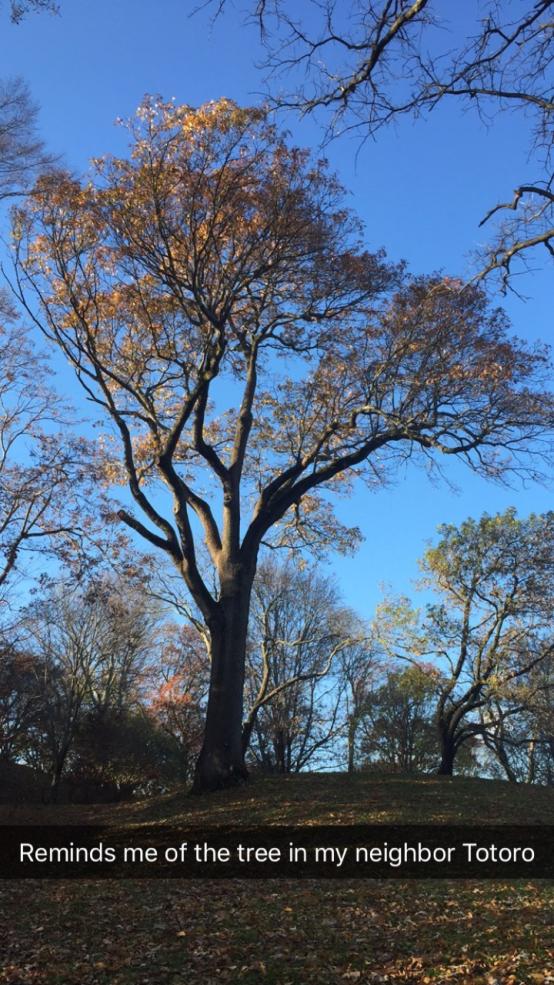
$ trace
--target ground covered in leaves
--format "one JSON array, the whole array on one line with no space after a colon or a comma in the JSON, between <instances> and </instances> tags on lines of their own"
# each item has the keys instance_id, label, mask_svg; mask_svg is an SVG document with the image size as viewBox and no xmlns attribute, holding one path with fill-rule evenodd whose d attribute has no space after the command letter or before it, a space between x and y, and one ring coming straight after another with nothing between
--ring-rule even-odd
<instances>
[{"instance_id":1,"label":"ground covered in leaves","mask_svg":"<svg viewBox=\"0 0 554 985\"><path fill-rule=\"evenodd\" d=\"M208 985L215 983L302 985L309 983L451 983L455 985L518 985L522 983L553 984L553 953L547 949L553 894L538 884L371 881L344 882L146 881L118 882L15 882L2 884L2 947L4 965L0 980L7 985Z\"/></svg>"},{"instance_id":2,"label":"ground covered in leaves","mask_svg":"<svg viewBox=\"0 0 554 985\"><path fill-rule=\"evenodd\" d=\"M311 985L396 983L470 985L554 985L554 952L550 949L554 886L545 882L321 880L172 880L0 881L0 924L1 985L225 985ZM2 808L2 823L105 822L122 823L257 823L371 823L388 822L549 823L554 815L554 792L489 781L327 776L319 775L261 781L243 789L193 800L176 793L116 807Z\"/></svg>"}]
</instances>

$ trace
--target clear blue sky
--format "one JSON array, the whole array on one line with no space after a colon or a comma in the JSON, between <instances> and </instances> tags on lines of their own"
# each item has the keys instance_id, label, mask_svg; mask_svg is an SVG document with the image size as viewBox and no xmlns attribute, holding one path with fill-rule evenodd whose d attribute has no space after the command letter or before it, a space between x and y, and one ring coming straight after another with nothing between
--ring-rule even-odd
<instances>
[{"instance_id":1,"label":"clear blue sky","mask_svg":"<svg viewBox=\"0 0 554 985\"><path fill-rule=\"evenodd\" d=\"M63 155L69 166L82 171L91 156L124 150L122 131L113 125L115 117L131 115L146 91L195 105L224 95L243 103L256 102L263 85L254 64L260 53L256 28L244 26L238 8L233 8L212 27L206 11L189 18L195 3L176 0L61 0L62 16L31 15L18 27L9 24L5 8L1 15L1 76L22 75L41 107L41 129L50 149ZM484 237L477 224L489 207L505 197L522 178L536 178L527 165L527 123L516 113L496 119L487 132L475 116L452 105L439 108L427 122L404 120L361 148L354 139L342 139L326 149L331 162L352 195L352 204L366 223L369 248L385 246L392 259L404 257L413 271L428 272L439 268L452 275L468 273L468 254ZM413 468L398 477L397 485L374 495L361 489L352 500L339 506L340 515L361 527L367 539L355 557L331 561L347 602L369 615L378 597L380 582L389 583L397 593L410 591L410 580L417 576L417 559L440 522L459 522L466 517L515 505L521 514L551 508L551 491L535 486L508 490L483 482L458 464L449 464L448 474L460 489L456 495L445 483L434 484ZM525 302L511 296L504 302L518 336L552 341L551 271L543 267L520 283L529 299ZM314 124L286 118L296 142L314 146L321 135ZM473 3L456 5L443 0L443 8L459 18L469 18ZM453 35L465 25L452 24ZM536 267L544 262L537 254Z\"/></svg>"}]
</instances>

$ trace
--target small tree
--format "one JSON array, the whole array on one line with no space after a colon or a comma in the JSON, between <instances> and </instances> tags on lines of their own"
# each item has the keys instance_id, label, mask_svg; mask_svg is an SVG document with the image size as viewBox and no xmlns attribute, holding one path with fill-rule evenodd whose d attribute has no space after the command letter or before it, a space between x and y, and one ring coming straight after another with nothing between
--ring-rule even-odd
<instances>
[{"instance_id":1,"label":"small tree","mask_svg":"<svg viewBox=\"0 0 554 985\"><path fill-rule=\"evenodd\" d=\"M243 742L245 754L249 748L256 762L265 770L281 772L297 772L305 768L337 735L339 730L337 678L332 673L339 655L349 645L351 627L339 602L336 584L312 570L295 568L291 563L281 564L266 560L259 567L253 587L246 666L245 705L248 710L243 727Z\"/></svg>"},{"instance_id":2,"label":"small tree","mask_svg":"<svg viewBox=\"0 0 554 985\"><path fill-rule=\"evenodd\" d=\"M53 159L45 151L43 143L37 133L37 108L32 101L28 88L20 78L0 80L0 199L15 197L32 183L38 172L51 166Z\"/></svg>"},{"instance_id":3,"label":"small tree","mask_svg":"<svg viewBox=\"0 0 554 985\"><path fill-rule=\"evenodd\" d=\"M114 426L118 445L105 435L105 478L126 483L138 515L122 507L119 518L174 562L202 616L211 651L211 679L204 741L196 772L195 790L233 783L245 777L242 737L244 671L251 592L260 548L285 523L291 536L316 529L336 541L341 527L330 518L328 494L347 490L355 478L379 487L408 457L459 456L482 475L499 476L511 468L526 469L538 438L551 427L553 401L537 386L546 358L508 339L504 315L489 309L483 293L443 278L406 279L402 269L363 249L359 224L343 205L341 189L322 162L287 144L260 109L241 109L225 99L196 110L147 99L131 124L132 157L97 162L97 181L84 183L62 174L43 179L15 220L19 290L34 287L40 311L28 310L67 357L88 396ZM201 563L198 545L203 538L208 565Z\"/></svg>"},{"instance_id":4,"label":"small tree","mask_svg":"<svg viewBox=\"0 0 554 985\"><path fill-rule=\"evenodd\" d=\"M554 654L537 664L525 677L513 680L488 707L481 709L480 716L483 727L482 737L487 748L493 755L502 774L512 782L522 782L552 785L554 781L554 674Z\"/></svg>"},{"instance_id":5,"label":"small tree","mask_svg":"<svg viewBox=\"0 0 554 985\"><path fill-rule=\"evenodd\" d=\"M31 756L50 776L52 799L56 799L62 777L70 762L78 735L83 733L86 721L93 735L137 706L145 667L155 644L156 617L145 607L142 599L121 583L96 582L80 590L69 592L58 587L43 598L36 599L23 621L27 649L35 656L36 692L41 695L39 720L30 738Z\"/></svg>"},{"instance_id":6,"label":"small tree","mask_svg":"<svg viewBox=\"0 0 554 985\"><path fill-rule=\"evenodd\" d=\"M523 685L554 652L552 618L554 611L554 512L519 520L513 508L504 513L466 521L459 527L445 525L439 528L441 538L437 546L428 550L422 563L427 582L442 598L442 603L428 607L426 617L420 622L407 603L393 608L391 621L386 629L386 618L381 628L389 633L397 652L412 660L423 655L434 657L441 672L436 714L436 720L441 746L440 774L451 775L461 745L484 733L482 711L494 718L494 708L514 687Z\"/></svg>"},{"instance_id":7,"label":"small tree","mask_svg":"<svg viewBox=\"0 0 554 985\"><path fill-rule=\"evenodd\" d=\"M432 667L415 664L407 668L390 670L386 673L384 682L372 692L366 704L360 727L362 760L400 773L427 772L438 767L439 747L434 719L438 675Z\"/></svg>"},{"instance_id":8,"label":"small tree","mask_svg":"<svg viewBox=\"0 0 554 985\"><path fill-rule=\"evenodd\" d=\"M349 773L354 772L359 748L358 738L361 725L374 697L382 671L383 651L371 630L354 618L351 630L352 640L339 652L337 673L343 696L347 751L347 769Z\"/></svg>"},{"instance_id":9,"label":"small tree","mask_svg":"<svg viewBox=\"0 0 554 985\"><path fill-rule=\"evenodd\" d=\"M3 642L0 653L0 761L15 762L24 755L30 734L40 715L41 695L37 687L35 660L28 654L21 651Z\"/></svg>"},{"instance_id":10,"label":"small tree","mask_svg":"<svg viewBox=\"0 0 554 985\"><path fill-rule=\"evenodd\" d=\"M192 780L197 759L201 748L210 675L209 656L204 642L192 624L171 627L162 646L159 664L153 671L154 685L147 697L146 708L148 714L163 732L175 743L180 755L179 775L187 780Z\"/></svg>"}]
</instances>

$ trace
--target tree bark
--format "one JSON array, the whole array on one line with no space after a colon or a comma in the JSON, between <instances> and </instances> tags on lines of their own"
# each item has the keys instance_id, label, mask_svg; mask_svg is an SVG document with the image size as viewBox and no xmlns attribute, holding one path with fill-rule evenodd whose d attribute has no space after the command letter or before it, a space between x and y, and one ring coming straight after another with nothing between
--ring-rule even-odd
<instances>
[{"instance_id":1,"label":"tree bark","mask_svg":"<svg viewBox=\"0 0 554 985\"><path fill-rule=\"evenodd\" d=\"M236 785L247 780L248 774L245 764L242 732L243 718L243 697L250 590L242 590L222 597L219 602L217 615L209 627L211 640L211 675L203 745L196 766L192 792L198 794Z\"/></svg>"},{"instance_id":2,"label":"tree bark","mask_svg":"<svg viewBox=\"0 0 554 985\"><path fill-rule=\"evenodd\" d=\"M535 762L536 742L533 738L529 743L528 747L527 766L527 770L526 783L530 784L535 781L535 768L536 764Z\"/></svg>"},{"instance_id":3,"label":"tree bark","mask_svg":"<svg viewBox=\"0 0 554 985\"><path fill-rule=\"evenodd\" d=\"M50 779L50 784L47 798L47 802L51 804L58 804L59 790L61 784L61 780L68 749L64 747L56 757L53 766Z\"/></svg>"},{"instance_id":4,"label":"tree bark","mask_svg":"<svg viewBox=\"0 0 554 985\"><path fill-rule=\"evenodd\" d=\"M245 756L248 751L254 730L256 726L259 712L263 704L258 704L252 709L243 723L242 728L242 743L243 755Z\"/></svg>"},{"instance_id":5,"label":"tree bark","mask_svg":"<svg viewBox=\"0 0 554 985\"><path fill-rule=\"evenodd\" d=\"M511 768L503 743L500 738L493 742L492 747L502 768L503 768L509 782L513 783L517 783L517 778L514 772Z\"/></svg>"},{"instance_id":6,"label":"tree bark","mask_svg":"<svg viewBox=\"0 0 554 985\"><path fill-rule=\"evenodd\" d=\"M438 775L453 776L454 763L457 749L453 736L446 730L440 730L441 756L441 761L437 772Z\"/></svg>"},{"instance_id":7,"label":"tree bark","mask_svg":"<svg viewBox=\"0 0 554 985\"><path fill-rule=\"evenodd\" d=\"M355 736L357 728L357 718L353 713L349 718L348 724L347 743L347 770L349 774L353 774L355 767Z\"/></svg>"}]
</instances>

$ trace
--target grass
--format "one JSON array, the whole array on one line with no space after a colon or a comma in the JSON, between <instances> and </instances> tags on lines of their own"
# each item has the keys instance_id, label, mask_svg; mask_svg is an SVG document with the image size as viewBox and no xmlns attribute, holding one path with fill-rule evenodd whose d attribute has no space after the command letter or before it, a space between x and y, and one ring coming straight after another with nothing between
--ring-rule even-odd
<instances>
[{"instance_id":1,"label":"grass","mask_svg":"<svg viewBox=\"0 0 554 985\"><path fill-rule=\"evenodd\" d=\"M401 985L554 985L553 954L548 948L553 898L552 887L545 883L452 881L367 880L331 882L325 880L219 881L142 880L108 881L53 881L25 880L0 883L0 949L4 962L0 982L9 985L230 985L349 985ZM359 776L351 778L336 774L263 779L243 788L202 798L173 794L125 805L51 808L1 808L2 823L102 822L143 823L300 823L404 822L539 823L553 820L554 792L485 780Z\"/></svg>"},{"instance_id":2,"label":"grass","mask_svg":"<svg viewBox=\"0 0 554 985\"><path fill-rule=\"evenodd\" d=\"M322 880L306 882L129 882L9 883L3 889L5 912L18 915L2 944L7 963L1 981L14 985L130 985L222 983L297 985L357 982L452 983L467 985L547 982L551 958L547 951L549 914L547 890L530 884L385 882L330 883Z\"/></svg>"},{"instance_id":3,"label":"grass","mask_svg":"<svg viewBox=\"0 0 554 985\"><path fill-rule=\"evenodd\" d=\"M420 823L531 824L551 823L554 816L554 789L511 784L501 781L467 778L397 776L388 774L306 774L257 778L248 785L202 797L191 797L180 791L147 799L113 805L72 805L56 807L38 805L0 806L0 824L34 823L38 824L71 823L149 824L158 822L175 826L191 823L251 825L262 824Z\"/></svg>"}]
</instances>

